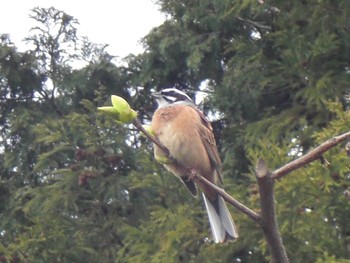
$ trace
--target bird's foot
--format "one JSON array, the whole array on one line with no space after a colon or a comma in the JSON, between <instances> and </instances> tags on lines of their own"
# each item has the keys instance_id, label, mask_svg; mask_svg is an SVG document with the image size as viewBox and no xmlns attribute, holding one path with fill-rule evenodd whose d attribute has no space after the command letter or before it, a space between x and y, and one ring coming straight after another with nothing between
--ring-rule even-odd
<instances>
[{"instance_id":1,"label":"bird's foot","mask_svg":"<svg viewBox=\"0 0 350 263\"><path fill-rule=\"evenodd\" d=\"M189 174L189 180L194 180L196 178L197 174L197 173L196 169L191 168L190 170L189 168L189 172L190 176Z\"/></svg>"}]
</instances>

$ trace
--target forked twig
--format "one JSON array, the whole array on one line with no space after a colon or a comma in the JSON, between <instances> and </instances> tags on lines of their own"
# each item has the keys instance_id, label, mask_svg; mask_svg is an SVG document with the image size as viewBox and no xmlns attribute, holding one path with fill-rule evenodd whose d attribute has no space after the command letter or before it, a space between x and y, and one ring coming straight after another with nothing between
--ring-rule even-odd
<instances>
[{"instance_id":1,"label":"forked twig","mask_svg":"<svg viewBox=\"0 0 350 263\"><path fill-rule=\"evenodd\" d=\"M196 178L210 187L219 195L223 197L226 201L235 207L240 211L245 214L260 225L261 225L267 243L274 262L288 263L289 262L283 242L278 228L275 205L274 188L273 188L275 180L280 178L293 171L300 168L317 159L322 157L322 154L344 141L350 138L350 131L328 140L306 154L277 169L273 172L269 172L268 169L263 160L259 159L256 166L255 172L257 179L259 189L260 197L261 214L253 211L232 197L223 189L212 183L199 174L192 175L192 178ZM160 148L171 161L176 163L179 167L185 171L190 175L191 173L187 167L182 167L171 155L168 149L155 137L149 134L143 127L139 120L136 118L133 123L137 129L144 133L147 138Z\"/></svg>"},{"instance_id":2,"label":"forked twig","mask_svg":"<svg viewBox=\"0 0 350 263\"><path fill-rule=\"evenodd\" d=\"M273 180L274 180L278 179L291 172L307 164L312 162L317 159L321 158L322 154L334 147L340 143L350 138L350 132L347 132L340 135L334 137L328 140L309 152L302 156L296 159L277 169L273 172L271 176Z\"/></svg>"}]
</instances>

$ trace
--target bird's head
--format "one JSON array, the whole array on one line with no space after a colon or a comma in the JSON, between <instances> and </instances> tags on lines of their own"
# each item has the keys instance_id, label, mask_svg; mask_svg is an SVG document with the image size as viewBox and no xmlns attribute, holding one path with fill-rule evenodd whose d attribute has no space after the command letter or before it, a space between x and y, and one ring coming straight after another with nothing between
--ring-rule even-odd
<instances>
[{"instance_id":1,"label":"bird's head","mask_svg":"<svg viewBox=\"0 0 350 263\"><path fill-rule=\"evenodd\" d=\"M184 105L188 105L195 106L195 105L192 99L185 93L175 88L167 88L160 91L161 92L156 92L152 94L156 99L158 104L158 108L161 108L173 105L180 105L180 104Z\"/></svg>"}]
</instances>

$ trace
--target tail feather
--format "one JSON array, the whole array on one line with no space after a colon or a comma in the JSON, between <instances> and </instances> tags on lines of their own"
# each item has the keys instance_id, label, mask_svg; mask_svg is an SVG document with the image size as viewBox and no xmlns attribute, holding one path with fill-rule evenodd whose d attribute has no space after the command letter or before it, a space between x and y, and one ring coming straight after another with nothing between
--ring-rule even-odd
<instances>
[{"instance_id":1,"label":"tail feather","mask_svg":"<svg viewBox=\"0 0 350 263\"><path fill-rule=\"evenodd\" d=\"M213 202L203 193L202 193L207 211L211 228L212 233L215 243L221 243L227 241L232 241L238 238L238 233L236 227L229 211L222 197L220 196Z\"/></svg>"}]
</instances>

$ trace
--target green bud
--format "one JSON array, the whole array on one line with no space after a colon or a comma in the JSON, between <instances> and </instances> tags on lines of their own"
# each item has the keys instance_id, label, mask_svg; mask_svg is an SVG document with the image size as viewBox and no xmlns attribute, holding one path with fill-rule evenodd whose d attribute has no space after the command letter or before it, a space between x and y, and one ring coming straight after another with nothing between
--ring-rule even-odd
<instances>
[{"instance_id":1,"label":"green bud","mask_svg":"<svg viewBox=\"0 0 350 263\"><path fill-rule=\"evenodd\" d=\"M104 106L102 107L98 107L97 109L114 118L119 119L119 115L120 115L118 111L112 106Z\"/></svg>"},{"instance_id":2,"label":"green bud","mask_svg":"<svg viewBox=\"0 0 350 263\"><path fill-rule=\"evenodd\" d=\"M137 116L137 112L130 108L129 111L125 111L120 113L119 120L124 123L129 123L133 121Z\"/></svg>"},{"instance_id":3,"label":"green bud","mask_svg":"<svg viewBox=\"0 0 350 263\"><path fill-rule=\"evenodd\" d=\"M100 110L106 113L112 117L123 123L129 123L133 121L137 116L137 112L133 110L127 102L126 100L121 97L112 94L111 98L112 104L114 106L104 107L99 107L98 110Z\"/></svg>"},{"instance_id":4,"label":"green bud","mask_svg":"<svg viewBox=\"0 0 350 263\"><path fill-rule=\"evenodd\" d=\"M130 111L131 107L130 106L126 100L119 96L113 95L111 95L111 99L113 107L119 112L126 112Z\"/></svg>"}]
</instances>

